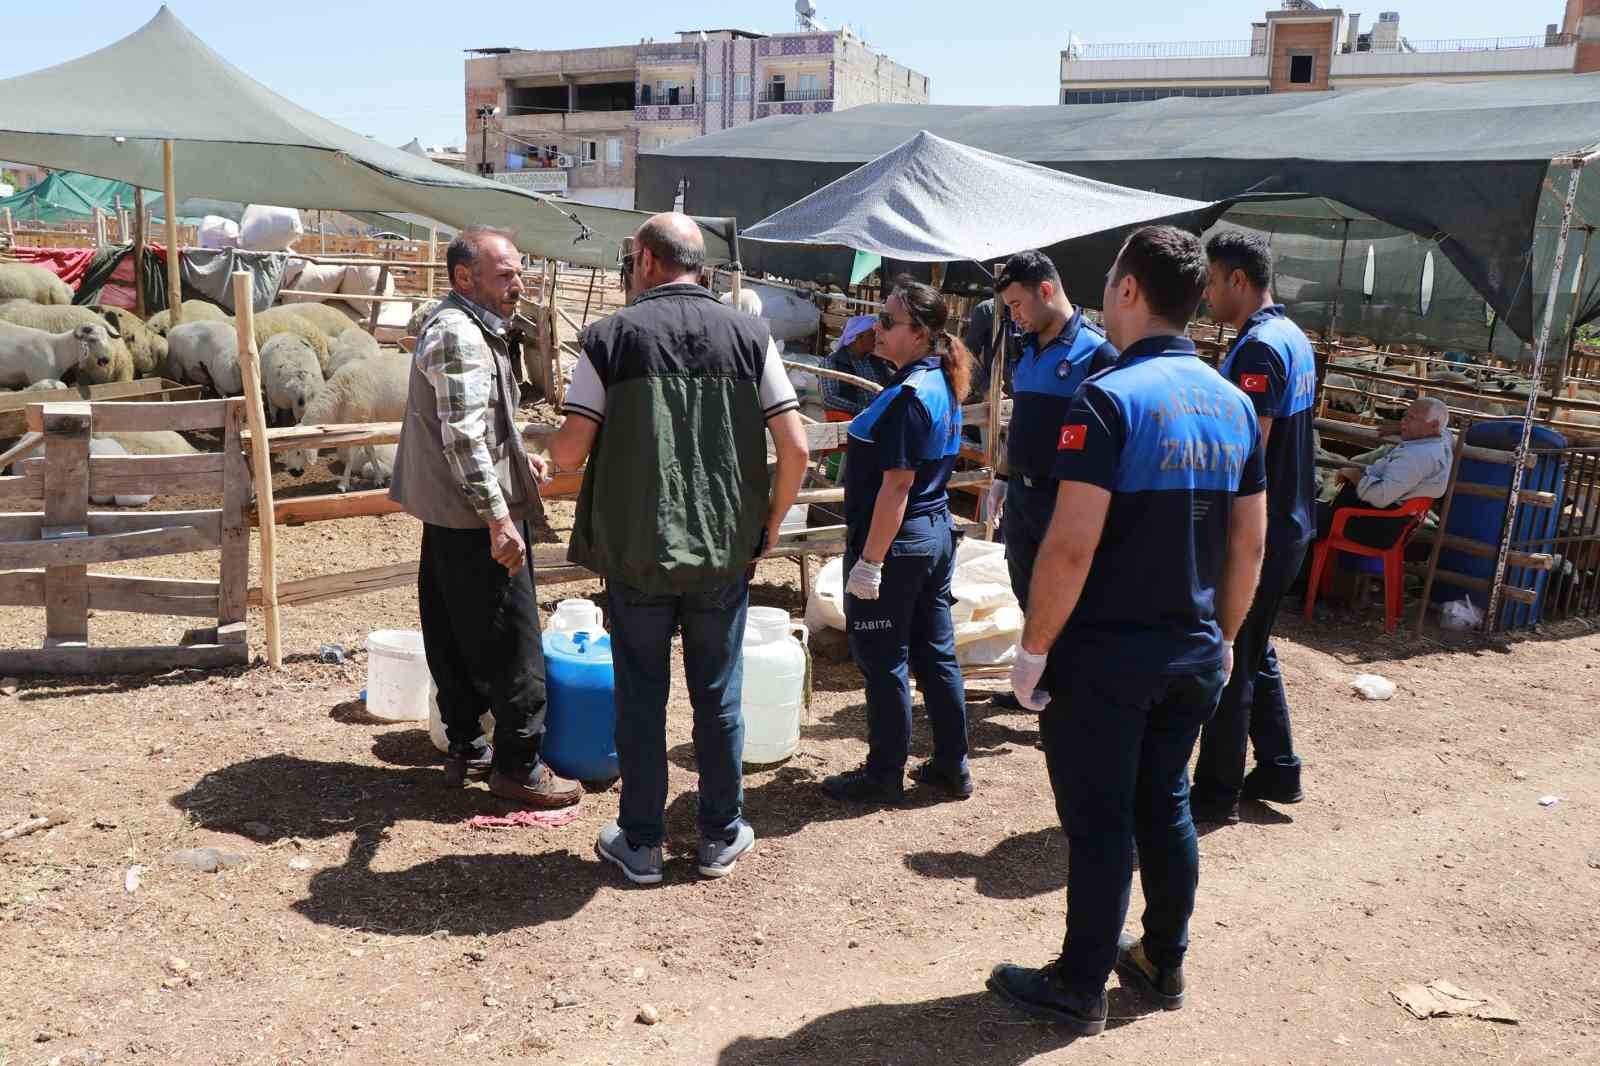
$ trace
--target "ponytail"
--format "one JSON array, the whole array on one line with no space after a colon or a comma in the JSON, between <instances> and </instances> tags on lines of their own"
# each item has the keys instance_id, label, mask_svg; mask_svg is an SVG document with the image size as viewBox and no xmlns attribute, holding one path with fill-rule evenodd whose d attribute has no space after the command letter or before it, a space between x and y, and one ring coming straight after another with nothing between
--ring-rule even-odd
<instances>
[{"instance_id":1,"label":"ponytail","mask_svg":"<svg viewBox=\"0 0 1600 1066\"><path fill-rule=\"evenodd\" d=\"M974 358L961 340L947 331L937 335L939 339L938 348L942 368L953 393L956 404L961 405L970 393L974 368Z\"/></svg>"}]
</instances>

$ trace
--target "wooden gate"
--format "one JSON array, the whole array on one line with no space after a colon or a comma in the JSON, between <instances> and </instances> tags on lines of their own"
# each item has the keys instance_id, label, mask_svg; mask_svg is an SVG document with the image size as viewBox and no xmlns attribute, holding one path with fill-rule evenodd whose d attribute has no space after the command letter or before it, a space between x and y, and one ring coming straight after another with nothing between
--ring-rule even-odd
<instances>
[{"instance_id":1,"label":"wooden gate","mask_svg":"<svg viewBox=\"0 0 1600 1066\"><path fill-rule=\"evenodd\" d=\"M45 637L42 648L0 650L0 673L104 674L243 664L248 661L245 620L248 581L250 477L242 449L243 400L225 399L162 403L53 403L29 406L29 428L42 435L44 455L18 462L14 476L0 477L0 498L42 498L43 511L0 514L0 605L44 607ZM135 647L91 646L87 621L91 609L216 619L215 629L203 629L194 644ZM90 456L91 432L221 430L224 449L219 453L137 456ZM163 579L88 572L92 565L217 549L221 552L219 580ZM218 494L219 508L179 511L91 511L91 495Z\"/></svg>"}]
</instances>

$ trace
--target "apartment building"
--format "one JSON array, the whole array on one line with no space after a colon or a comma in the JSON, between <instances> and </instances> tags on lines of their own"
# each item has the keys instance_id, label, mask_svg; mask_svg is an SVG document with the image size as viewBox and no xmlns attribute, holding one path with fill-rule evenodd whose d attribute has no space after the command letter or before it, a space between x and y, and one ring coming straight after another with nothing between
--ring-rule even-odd
<instances>
[{"instance_id":1,"label":"apartment building","mask_svg":"<svg viewBox=\"0 0 1600 1066\"><path fill-rule=\"evenodd\" d=\"M1250 35L1233 40L1113 44L1084 44L1072 38L1060 58L1061 104L1085 104L1155 100L1173 96L1204 97L1376 87L1426 80L1472 81L1600 70L1600 0L1568 0L1561 24L1550 23L1540 33L1486 38L1422 39L1402 33L1400 13L1388 10L1363 27L1360 13L1322 7L1311 0L1286 0L1250 26Z\"/></svg>"},{"instance_id":2,"label":"apartment building","mask_svg":"<svg viewBox=\"0 0 1600 1066\"><path fill-rule=\"evenodd\" d=\"M475 49L466 62L467 159L474 168L486 162L495 178L591 203L632 208L635 161L639 152L776 115L815 114L876 102L928 103L929 79L876 51L850 29L813 29L768 35L733 29L679 31L677 41L566 50Z\"/></svg>"}]
</instances>

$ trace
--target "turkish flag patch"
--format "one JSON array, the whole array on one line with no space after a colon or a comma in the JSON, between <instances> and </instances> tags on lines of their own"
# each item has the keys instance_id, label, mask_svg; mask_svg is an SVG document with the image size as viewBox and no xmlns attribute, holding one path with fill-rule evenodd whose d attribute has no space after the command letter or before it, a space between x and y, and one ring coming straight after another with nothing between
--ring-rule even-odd
<instances>
[{"instance_id":1,"label":"turkish flag patch","mask_svg":"<svg viewBox=\"0 0 1600 1066\"><path fill-rule=\"evenodd\" d=\"M1062 427L1058 443L1058 451L1070 450L1081 451L1085 448L1087 433L1087 426L1082 424L1076 425L1066 425Z\"/></svg>"},{"instance_id":2,"label":"turkish flag patch","mask_svg":"<svg viewBox=\"0 0 1600 1066\"><path fill-rule=\"evenodd\" d=\"M1266 375L1256 374L1242 374L1240 380L1240 388L1247 393L1266 393L1268 389L1268 379Z\"/></svg>"}]
</instances>

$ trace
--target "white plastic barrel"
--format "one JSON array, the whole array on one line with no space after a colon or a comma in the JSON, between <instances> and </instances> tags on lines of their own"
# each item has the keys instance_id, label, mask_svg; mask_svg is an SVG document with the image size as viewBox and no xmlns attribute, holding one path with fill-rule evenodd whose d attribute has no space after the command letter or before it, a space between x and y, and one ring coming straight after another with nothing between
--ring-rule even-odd
<instances>
[{"instance_id":1,"label":"white plastic barrel","mask_svg":"<svg viewBox=\"0 0 1600 1066\"><path fill-rule=\"evenodd\" d=\"M798 748L808 656L805 626L792 621L788 613L778 608L750 607L743 639L743 671L742 704L745 728L743 761L748 764L772 764L791 757Z\"/></svg>"},{"instance_id":2,"label":"white plastic barrel","mask_svg":"<svg viewBox=\"0 0 1600 1066\"><path fill-rule=\"evenodd\" d=\"M371 633L367 639L368 662L366 710L369 715L386 721L426 721L428 717L428 701L431 678L424 654L422 633L410 630L383 630Z\"/></svg>"}]
</instances>

